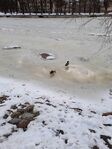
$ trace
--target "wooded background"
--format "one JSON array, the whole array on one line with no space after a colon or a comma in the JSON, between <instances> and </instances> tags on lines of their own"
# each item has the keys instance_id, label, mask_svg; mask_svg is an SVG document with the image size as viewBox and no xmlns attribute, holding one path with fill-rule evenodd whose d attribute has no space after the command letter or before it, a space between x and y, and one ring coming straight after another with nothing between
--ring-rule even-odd
<instances>
[{"instance_id":1,"label":"wooded background","mask_svg":"<svg viewBox=\"0 0 112 149\"><path fill-rule=\"evenodd\" d=\"M30 13L40 14L38 13L45 14L45 13L52 14L60 15L62 14L67 15L69 12L72 16L73 15L77 13L90 13L88 14L95 13L100 13L102 12L107 13L108 9L112 2L110 1L112 0L106 0L102 1L98 0L0 0L0 12L7 13L23 13L21 14L27 13L32 14Z\"/></svg>"}]
</instances>

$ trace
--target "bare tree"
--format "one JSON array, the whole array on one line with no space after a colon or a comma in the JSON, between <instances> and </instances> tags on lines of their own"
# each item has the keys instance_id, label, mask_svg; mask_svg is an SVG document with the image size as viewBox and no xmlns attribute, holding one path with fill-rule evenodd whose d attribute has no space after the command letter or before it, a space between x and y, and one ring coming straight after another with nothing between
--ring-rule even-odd
<instances>
[{"instance_id":1,"label":"bare tree","mask_svg":"<svg viewBox=\"0 0 112 149\"><path fill-rule=\"evenodd\" d=\"M78 13L80 14L81 12L88 13L98 13L103 12L107 13L108 12L109 2L112 2L109 0L104 0L103 5L103 10L101 7L101 1L99 0L0 0L0 11L6 13L10 12L8 13L16 12L16 13L20 12L24 14L26 12L31 14L33 12L37 14L39 13L43 14L44 13L49 12L49 14L55 12L56 14L60 14L65 13L63 14L70 13L73 15L74 13Z\"/></svg>"},{"instance_id":2,"label":"bare tree","mask_svg":"<svg viewBox=\"0 0 112 149\"><path fill-rule=\"evenodd\" d=\"M109 6L109 0L104 0L104 3L105 13L107 13L107 10Z\"/></svg>"}]
</instances>

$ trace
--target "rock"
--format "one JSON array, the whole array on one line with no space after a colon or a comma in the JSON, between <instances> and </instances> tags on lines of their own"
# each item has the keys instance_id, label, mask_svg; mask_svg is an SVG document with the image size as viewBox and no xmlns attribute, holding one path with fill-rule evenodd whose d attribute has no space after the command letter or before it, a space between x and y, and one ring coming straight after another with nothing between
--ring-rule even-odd
<instances>
[{"instance_id":1,"label":"rock","mask_svg":"<svg viewBox=\"0 0 112 149\"><path fill-rule=\"evenodd\" d=\"M19 118L19 117L21 114L21 112L14 112L11 114L11 118Z\"/></svg>"},{"instance_id":2,"label":"rock","mask_svg":"<svg viewBox=\"0 0 112 149\"><path fill-rule=\"evenodd\" d=\"M15 110L15 112L11 111L8 115L9 117L9 114L12 119L7 122L13 125L16 125L18 129L19 128L23 128L24 132L26 130L29 123L33 120L35 119L33 118L37 116L41 114L37 111L34 111L34 105L30 105L30 103L26 102L28 103L17 105L19 106L13 105L12 104L11 109ZM18 107L21 106L21 107L19 110ZM7 117L7 115L4 115L4 117Z\"/></svg>"},{"instance_id":3,"label":"rock","mask_svg":"<svg viewBox=\"0 0 112 149\"><path fill-rule=\"evenodd\" d=\"M35 146L38 146L40 143L37 144L36 142Z\"/></svg>"},{"instance_id":4,"label":"rock","mask_svg":"<svg viewBox=\"0 0 112 149\"><path fill-rule=\"evenodd\" d=\"M6 122L4 122L0 125L2 126L6 125Z\"/></svg>"},{"instance_id":5,"label":"rock","mask_svg":"<svg viewBox=\"0 0 112 149\"><path fill-rule=\"evenodd\" d=\"M69 108L72 109L75 111L76 111L81 115L83 110L79 108Z\"/></svg>"},{"instance_id":6,"label":"rock","mask_svg":"<svg viewBox=\"0 0 112 149\"><path fill-rule=\"evenodd\" d=\"M64 135L64 131L62 130L57 130L56 135L56 136L60 136L58 135L60 134Z\"/></svg>"},{"instance_id":7,"label":"rock","mask_svg":"<svg viewBox=\"0 0 112 149\"><path fill-rule=\"evenodd\" d=\"M65 120L64 118L60 118L60 120L62 123L66 121Z\"/></svg>"},{"instance_id":8,"label":"rock","mask_svg":"<svg viewBox=\"0 0 112 149\"><path fill-rule=\"evenodd\" d=\"M51 106L55 108L56 108L56 106L52 104L48 103L46 103L46 105Z\"/></svg>"},{"instance_id":9,"label":"rock","mask_svg":"<svg viewBox=\"0 0 112 149\"><path fill-rule=\"evenodd\" d=\"M34 117L36 117L40 115L40 112L38 111L34 111L36 112L33 112Z\"/></svg>"},{"instance_id":10,"label":"rock","mask_svg":"<svg viewBox=\"0 0 112 149\"><path fill-rule=\"evenodd\" d=\"M26 105L30 105L30 103L28 102L23 103Z\"/></svg>"},{"instance_id":11,"label":"rock","mask_svg":"<svg viewBox=\"0 0 112 149\"><path fill-rule=\"evenodd\" d=\"M107 145L109 149L112 149L112 143L111 145L109 141L108 140L108 139L111 140L111 137L109 136L104 135L100 135L100 138L104 140L105 141L105 145Z\"/></svg>"},{"instance_id":12,"label":"rock","mask_svg":"<svg viewBox=\"0 0 112 149\"><path fill-rule=\"evenodd\" d=\"M25 111L28 112L33 112L34 106L35 105L30 105L26 107Z\"/></svg>"},{"instance_id":13,"label":"rock","mask_svg":"<svg viewBox=\"0 0 112 149\"><path fill-rule=\"evenodd\" d=\"M88 130L92 133L96 133L96 131L92 129L90 129Z\"/></svg>"},{"instance_id":14,"label":"rock","mask_svg":"<svg viewBox=\"0 0 112 149\"><path fill-rule=\"evenodd\" d=\"M4 105L6 104L2 104L1 106L0 104L0 107L6 106Z\"/></svg>"},{"instance_id":15,"label":"rock","mask_svg":"<svg viewBox=\"0 0 112 149\"><path fill-rule=\"evenodd\" d=\"M50 103L48 102L51 102L47 99L47 100L44 101Z\"/></svg>"},{"instance_id":16,"label":"rock","mask_svg":"<svg viewBox=\"0 0 112 149\"><path fill-rule=\"evenodd\" d=\"M6 139L7 138L12 135L12 133L8 133L3 135Z\"/></svg>"},{"instance_id":17,"label":"rock","mask_svg":"<svg viewBox=\"0 0 112 149\"><path fill-rule=\"evenodd\" d=\"M9 115L8 114L4 114L3 119L7 119Z\"/></svg>"},{"instance_id":18,"label":"rock","mask_svg":"<svg viewBox=\"0 0 112 149\"><path fill-rule=\"evenodd\" d=\"M9 97L9 96L4 95L0 97L0 104L4 103Z\"/></svg>"},{"instance_id":19,"label":"rock","mask_svg":"<svg viewBox=\"0 0 112 149\"><path fill-rule=\"evenodd\" d=\"M22 120L19 118L14 118L10 120L7 122L13 125L18 125L18 123Z\"/></svg>"},{"instance_id":20,"label":"rock","mask_svg":"<svg viewBox=\"0 0 112 149\"><path fill-rule=\"evenodd\" d=\"M18 112L22 114L25 112L25 109L17 109L17 113Z\"/></svg>"},{"instance_id":21,"label":"rock","mask_svg":"<svg viewBox=\"0 0 112 149\"><path fill-rule=\"evenodd\" d=\"M45 127L47 125L45 121L43 119L42 123Z\"/></svg>"},{"instance_id":22,"label":"rock","mask_svg":"<svg viewBox=\"0 0 112 149\"><path fill-rule=\"evenodd\" d=\"M96 114L96 112L94 111L90 111L91 113Z\"/></svg>"},{"instance_id":23,"label":"rock","mask_svg":"<svg viewBox=\"0 0 112 149\"><path fill-rule=\"evenodd\" d=\"M12 105L11 108L12 109L17 109L17 106L16 105Z\"/></svg>"},{"instance_id":24,"label":"rock","mask_svg":"<svg viewBox=\"0 0 112 149\"><path fill-rule=\"evenodd\" d=\"M30 122L29 120L25 119L22 120L18 123L17 128L21 128L25 131L26 130L28 125Z\"/></svg>"},{"instance_id":25,"label":"rock","mask_svg":"<svg viewBox=\"0 0 112 149\"><path fill-rule=\"evenodd\" d=\"M19 131L13 127L12 126L11 132L13 133Z\"/></svg>"},{"instance_id":26,"label":"rock","mask_svg":"<svg viewBox=\"0 0 112 149\"><path fill-rule=\"evenodd\" d=\"M100 138L106 141L107 140L109 139L110 141L111 137L110 136L102 135L100 135Z\"/></svg>"},{"instance_id":27,"label":"rock","mask_svg":"<svg viewBox=\"0 0 112 149\"><path fill-rule=\"evenodd\" d=\"M22 96L18 95L17 94L17 98L20 98Z\"/></svg>"},{"instance_id":28,"label":"rock","mask_svg":"<svg viewBox=\"0 0 112 149\"><path fill-rule=\"evenodd\" d=\"M92 147L92 149L99 149L99 147L95 145L95 146Z\"/></svg>"},{"instance_id":29,"label":"rock","mask_svg":"<svg viewBox=\"0 0 112 149\"><path fill-rule=\"evenodd\" d=\"M21 108L21 109L26 108L26 105L24 104L19 104L18 106L22 107Z\"/></svg>"},{"instance_id":30,"label":"rock","mask_svg":"<svg viewBox=\"0 0 112 149\"><path fill-rule=\"evenodd\" d=\"M66 145L68 143L68 139L67 139L64 140Z\"/></svg>"},{"instance_id":31,"label":"rock","mask_svg":"<svg viewBox=\"0 0 112 149\"><path fill-rule=\"evenodd\" d=\"M8 110L6 111L10 114L14 112L12 110Z\"/></svg>"},{"instance_id":32,"label":"rock","mask_svg":"<svg viewBox=\"0 0 112 149\"><path fill-rule=\"evenodd\" d=\"M34 115L34 114L26 112L27 113L25 113L21 115L21 119L26 119L31 121L32 119L33 121Z\"/></svg>"},{"instance_id":33,"label":"rock","mask_svg":"<svg viewBox=\"0 0 112 149\"><path fill-rule=\"evenodd\" d=\"M112 124L102 124L105 126L112 126Z\"/></svg>"},{"instance_id":34,"label":"rock","mask_svg":"<svg viewBox=\"0 0 112 149\"><path fill-rule=\"evenodd\" d=\"M109 92L110 95L112 95L112 89L110 89Z\"/></svg>"}]
</instances>

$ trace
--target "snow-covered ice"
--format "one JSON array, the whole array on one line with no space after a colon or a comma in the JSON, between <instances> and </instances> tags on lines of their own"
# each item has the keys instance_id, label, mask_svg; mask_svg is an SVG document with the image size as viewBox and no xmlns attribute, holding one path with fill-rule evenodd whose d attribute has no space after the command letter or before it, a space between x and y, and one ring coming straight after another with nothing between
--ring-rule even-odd
<instances>
[{"instance_id":1,"label":"snow-covered ice","mask_svg":"<svg viewBox=\"0 0 112 149\"><path fill-rule=\"evenodd\" d=\"M17 45L11 45L3 47L3 49L7 50L16 49L20 49L21 47Z\"/></svg>"}]
</instances>

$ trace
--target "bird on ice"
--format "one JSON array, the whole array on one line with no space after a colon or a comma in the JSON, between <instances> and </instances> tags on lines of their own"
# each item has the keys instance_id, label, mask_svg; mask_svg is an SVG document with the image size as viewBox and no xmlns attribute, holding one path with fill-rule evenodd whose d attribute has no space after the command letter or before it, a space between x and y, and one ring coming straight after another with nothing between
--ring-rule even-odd
<instances>
[{"instance_id":1,"label":"bird on ice","mask_svg":"<svg viewBox=\"0 0 112 149\"><path fill-rule=\"evenodd\" d=\"M69 61L67 61L65 65L65 69L68 70L69 68Z\"/></svg>"},{"instance_id":2,"label":"bird on ice","mask_svg":"<svg viewBox=\"0 0 112 149\"><path fill-rule=\"evenodd\" d=\"M65 66L69 66L69 61L67 61L65 65Z\"/></svg>"},{"instance_id":3,"label":"bird on ice","mask_svg":"<svg viewBox=\"0 0 112 149\"><path fill-rule=\"evenodd\" d=\"M55 75L56 71L55 70L51 70L49 73L51 78L52 77Z\"/></svg>"}]
</instances>

